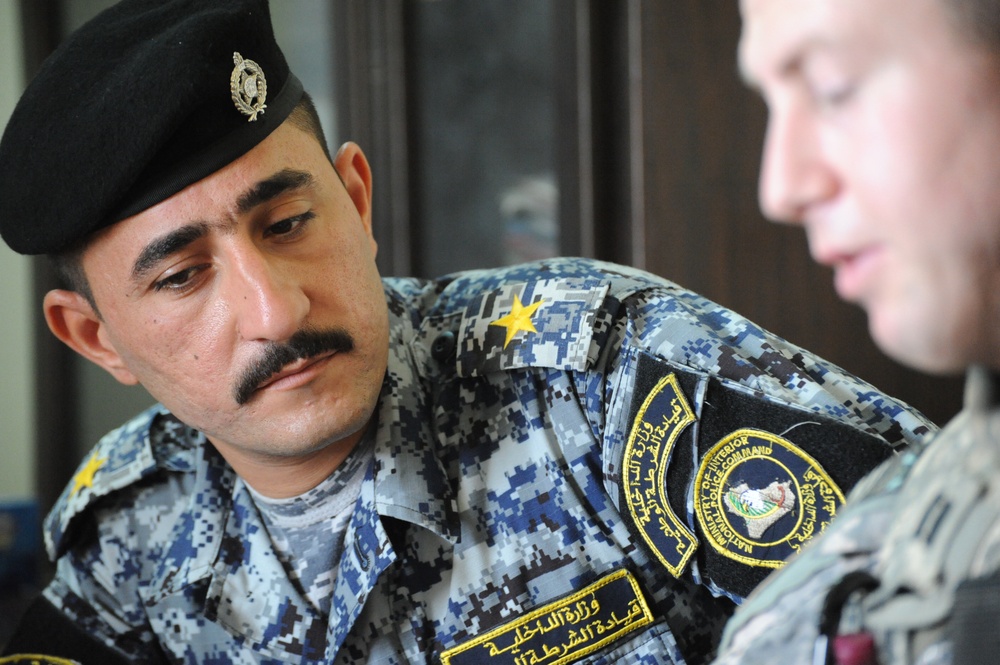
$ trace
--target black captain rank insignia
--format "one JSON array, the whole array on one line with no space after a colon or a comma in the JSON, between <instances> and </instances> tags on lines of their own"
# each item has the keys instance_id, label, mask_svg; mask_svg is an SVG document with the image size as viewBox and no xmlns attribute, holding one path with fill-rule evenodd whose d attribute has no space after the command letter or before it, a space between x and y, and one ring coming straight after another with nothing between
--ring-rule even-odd
<instances>
[{"instance_id":1,"label":"black captain rank insignia","mask_svg":"<svg viewBox=\"0 0 1000 665\"><path fill-rule=\"evenodd\" d=\"M693 559L698 561L696 573L732 595L746 596L766 575L826 528L844 502L845 493L872 468L892 454L890 446L880 438L800 407L764 398L739 385L672 365L645 353L638 357L637 376L629 417L630 428L622 464L622 506L631 530L670 574L680 578Z\"/></svg>"}]
</instances>

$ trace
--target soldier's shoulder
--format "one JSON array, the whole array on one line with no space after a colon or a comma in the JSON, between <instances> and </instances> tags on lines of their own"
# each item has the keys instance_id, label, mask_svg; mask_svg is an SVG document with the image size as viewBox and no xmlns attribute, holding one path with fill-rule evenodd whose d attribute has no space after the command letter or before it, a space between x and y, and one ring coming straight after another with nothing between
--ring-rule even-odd
<instances>
[{"instance_id":1,"label":"soldier's shoulder","mask_svg":"<svg viewBox=\"0 0 1000 665\"><path fill-rule=\"evenodd\" d=\"M185 425L159 404L142 412L118 428L105 435L83 459L46 518L43 532L48 553L54 559L68 548L73 538L75 524L104 501L135 489L140 484L154 481L162 471L191 471L200 457L195 452L204 439L201 435Z\"/></svg>"},{"instance_id":2,"label":"soldier's shoulder","mask_svg":"<svg viewBox=\"0 0 1000 665\"><path fill-rule=\"evenodd\" d=\"M623 297L654 284L668 284L663 280L629 268L585 259L561 258L496 269L460 272L445 276L431 283L434 300L425 313L429 322L454 336L457 373L463 376L483 375L491 372L531 367L565 370L584 370L592 366L598 356L610 323Z\"/></svg>"}]
</instances>

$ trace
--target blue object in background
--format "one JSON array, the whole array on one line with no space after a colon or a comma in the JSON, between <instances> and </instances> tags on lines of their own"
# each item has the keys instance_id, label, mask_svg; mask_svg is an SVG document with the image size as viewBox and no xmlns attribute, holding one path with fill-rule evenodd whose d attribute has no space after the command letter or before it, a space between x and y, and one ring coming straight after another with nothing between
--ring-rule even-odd
<instances>
[{"instance_id":1,"label":"blue object in background","mask_svg":"<svg viewBox=\"0 0 1000 665\"><path fill-rule=\"evenodd\" d=\"M0 501L0 593L14 591L26 586L33 586L37 584L39 551L40 547L40 526L38 516L38 505L36 500L17 500L15 501Z\"/></svg>"},{"instance_id":2,"label":"blue object in background","mask_svg":"<svg viewBox=\"0 0 1000 665\"><path fill-rule=\"evenodd\" d=\"M0 649L6 643L21 615L38 591L39 583L39 564L41 553L41 527L37 500L0 500Z\"/></svg>"}]
</instances>

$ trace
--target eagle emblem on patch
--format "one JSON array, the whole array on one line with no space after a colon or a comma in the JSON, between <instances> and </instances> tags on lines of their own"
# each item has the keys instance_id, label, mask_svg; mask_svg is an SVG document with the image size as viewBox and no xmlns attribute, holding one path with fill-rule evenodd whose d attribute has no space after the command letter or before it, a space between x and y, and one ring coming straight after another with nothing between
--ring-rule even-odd
<instances>
[{"instance_id":1,"label":"eagle emblem on patch","mask_svg":"<svg viewBox=\"0 0 1000 665\"><path fill-rule=\"evenodd\" d=\"M267 85L263 71L255 61L243 58L239 52L233 52L234 69L231 74L231 97L237 109L243 114L249 116L248 122L256 121L258 115L263 113L266 108Z\"/></svg>"},{"instance_id":2,"label":"eagle emblem on patch","mask_svg":"<svg viewBox=\"0 0 1000 665\"><path fill-rule=\"evenodd\" d=\"M707 542L724 557L759 567L779 568L786 558L798 550L811 538L824 530L845 500L842 491L817 461L799 447L778 435L752 427L734 431L717 442L703 458L695 481L695 509Z\"/></svg>"}]
</instances>

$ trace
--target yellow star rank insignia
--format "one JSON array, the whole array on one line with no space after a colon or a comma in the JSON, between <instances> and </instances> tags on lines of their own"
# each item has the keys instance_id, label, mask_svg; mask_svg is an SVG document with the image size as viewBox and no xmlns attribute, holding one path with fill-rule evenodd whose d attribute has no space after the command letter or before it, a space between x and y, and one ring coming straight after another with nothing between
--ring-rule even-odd
<instances>
[{"instance_id":1,"label":"yellow star rank insignia","mask_svg":"<svg viewBox=\"0 0 1000 665\"><path fill-rule=\"evenodd\" d=\"M91 488L93 485L95 474L104 464L108 458L98 458L95 452L83 467L76 474L73 479L73 488L70 495L74 495L84 487Z\"/></svg>"},{"instance_id":2,"label":"yellow star rank insignia","mask_svg":"<svg viewBox=\"0 0 1000 665\"><path fill-rule=\"evenodd\" d=\"M519 331L538 333L530 319L542 304L543 300L539 300L525 307L515 293L512 308L510 313L494 321L490 322L490 326L500 326L506 328L506 335L504 345L505 349Z\"/></svg>"}]
</instances>

